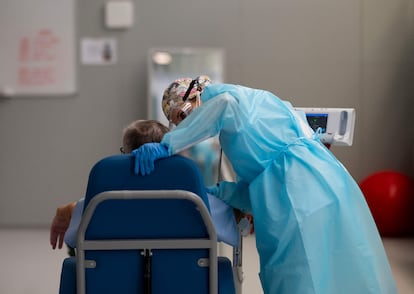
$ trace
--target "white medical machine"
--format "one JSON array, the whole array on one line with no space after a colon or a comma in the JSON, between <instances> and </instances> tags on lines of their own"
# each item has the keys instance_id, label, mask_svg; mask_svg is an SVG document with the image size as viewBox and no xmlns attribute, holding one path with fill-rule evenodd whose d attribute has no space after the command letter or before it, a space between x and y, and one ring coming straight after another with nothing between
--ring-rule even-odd
<instances>
[{"instance_id":1,"label":"white medical machine","mask_svg":"<svg viewBox=\"0 0 414 294\"><path fill-rule=\"evenodd\" d=\"M320 138L322 143L337 146L351 146L353 142L354 129L355 125L355 108L317 108L295 107L295 110L304 112L307 120L312 129L315 131L319 130L321 133Z\"/></svg>"}]
</instances>

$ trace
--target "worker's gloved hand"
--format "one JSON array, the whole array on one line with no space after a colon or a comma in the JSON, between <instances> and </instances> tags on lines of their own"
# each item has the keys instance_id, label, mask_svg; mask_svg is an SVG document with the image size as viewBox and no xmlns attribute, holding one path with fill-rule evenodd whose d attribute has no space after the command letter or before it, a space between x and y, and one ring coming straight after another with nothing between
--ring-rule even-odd
<instances>
[{"instance_id":1,"label":"worker's gloved hand","mask_svg":"<svg viewBox=\"0 0 414 294\"><path fill-rule=\"evenodd\" d=\"M146 143L139 148L132 151L132 153L135 157L135 166L134 170L135 174L147 175L151 173L154 169L154 161L158 159L164 158L169 156L168 151L168 147L160 143Z\"/></svg>"}]
</instances>

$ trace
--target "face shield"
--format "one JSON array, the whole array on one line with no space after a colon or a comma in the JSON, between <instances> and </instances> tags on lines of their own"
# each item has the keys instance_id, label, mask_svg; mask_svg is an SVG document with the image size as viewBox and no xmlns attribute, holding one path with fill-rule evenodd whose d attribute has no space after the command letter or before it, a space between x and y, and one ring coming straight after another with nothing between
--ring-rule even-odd
<instances>
[{"instance_id":1,"label":"face shield","mask_svg":"<svg viewBox=\"0 0 414 294\"><path fill-rule=\"evenodd\" d=\"M212 82L208 76L200 76L195 79L185 78L179 79L170 84L168 88L164 91L162 103L162 108L165 115L170 123L170 127L174 127L171 125L178 125L183 120L196 108L201 105L201 94L205 87Z\"/></svg>"}]
</instances>

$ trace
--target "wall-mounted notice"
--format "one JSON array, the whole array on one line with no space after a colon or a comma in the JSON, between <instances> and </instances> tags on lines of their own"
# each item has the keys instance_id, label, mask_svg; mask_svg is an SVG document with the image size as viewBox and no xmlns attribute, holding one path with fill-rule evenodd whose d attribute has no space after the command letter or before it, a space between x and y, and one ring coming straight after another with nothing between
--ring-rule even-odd
<instances>
[{"instance_id":1,"label":"wall-mounted notice","mask_svg":"<svg viewBox=\"0 0 414 294\"><path fill-rule=\"evenodd\" d=\"M114 65L117 61L117 43L116 39L112 38L83 38L81 41L81 48L80 52L81 56L81 63L87 65Z\"/></svg>"},{"instance_id":2,"label":"wall-mounted notice","mask_svg":"<svg viewBox=\"0 0 414 294\"><path fill-rule=\"evenodd\" d=\"M0 96L6 97L23 96L51 96L70 95L76 93L76 59L75 0L25 0L0 0Z\"/></svg>"}]
</instances>

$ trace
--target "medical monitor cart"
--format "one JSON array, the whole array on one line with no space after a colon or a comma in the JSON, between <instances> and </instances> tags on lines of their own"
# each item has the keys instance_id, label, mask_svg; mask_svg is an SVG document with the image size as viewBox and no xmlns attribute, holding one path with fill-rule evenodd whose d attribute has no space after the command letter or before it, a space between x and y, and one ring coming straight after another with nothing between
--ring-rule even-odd
<instances>
[{"instance_id":1,"label":"medical monitor cart","mask_svg":"<svg viewBox=\"0 0 414 294\"><path fill-rule=\"evenodd\" d=\"M350 146L353 144L353 140L355 123L355 108L317 108L295 107L296 110L304 113L309 124L315 132L320 131L320 138L321 142L327 145L340 146Z\"/></svg>"}]
</instances>

